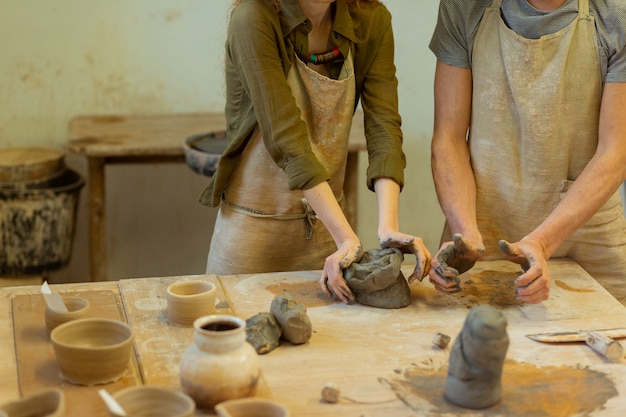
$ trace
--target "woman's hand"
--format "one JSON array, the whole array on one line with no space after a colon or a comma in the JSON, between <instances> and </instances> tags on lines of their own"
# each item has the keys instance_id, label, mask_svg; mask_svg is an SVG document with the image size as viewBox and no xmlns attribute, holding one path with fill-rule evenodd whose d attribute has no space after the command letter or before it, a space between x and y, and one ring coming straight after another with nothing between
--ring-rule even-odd
<instances>
[{"instance_id":1,"label":"woman's hand","mask_svg":"<svg viewBox=\"0 0 626 417\"><path fill-rule=\"evenodd\" d=\"M358 262L362 257L364 252L362 247L360 241L349 240L340 245L337 251L326 258L324 268L319 282L323 292L330 296L336 295L342 302L347 303L352 300L354 300L354 296L343 276L343 269L347 268L354 262Z\"/></svg>"},{"instance_id":2,"label":"woman's hand","mask_svg":"<svg viewBox=\"0 0 626 417\"><path fill-rule=\"evenodd\" d=\"M522 240L516 243L510 243L504 240L500 240L498 245L507 260L519 264L525 272L515 280L516 290L516 298L521 301L531 304L535 304L548 299L550 290L550 276L543 246L538 240Z\"/></svg>"},{"instance_id":3,"label":"woman's hand","mask_svg":"<svg viewBox=\"0 0 626 417\"><path fill-rule=\"evenodd\" d=\"M453 237L453 241L444 242L440 248L436 256L432 261L432 266L428 277L437 290L449 294L461 291L459 284L460 282L458 276L472 268L477 260L484 254L485 250L483 243L464 239L461 234L456 233Z\"/></svg>"},{"instance_id":4,"label":"woman's hand","mask_svg":"<svg viewBox=\"0 0 626 417\"><path fill-rule=\"evenodd\" d=\"M394 230L379 233L379 240L381 248L395 248L399 249L404 253L411 253L415 255L416 259L416 266L414 271L408 279L408 283L410 284L418 278L421 282L428 273L430 269L431 255L427 248L425 246L421 238L402 233Z\"/></svg>"}]
</instances>

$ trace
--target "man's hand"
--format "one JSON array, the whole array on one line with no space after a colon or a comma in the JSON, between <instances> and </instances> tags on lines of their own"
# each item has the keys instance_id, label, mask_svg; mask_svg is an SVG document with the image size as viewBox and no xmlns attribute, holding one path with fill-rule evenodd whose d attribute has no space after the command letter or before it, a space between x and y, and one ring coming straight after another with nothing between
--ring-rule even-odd
<instances>
[{"instance_id":1,"label":"man's hand","mask_svg":"<svg viewBox=\"0 0 626 417\"><path fill-rule=\"evenodd\" d=\"M417 279L420 281L427 275L430 269L431 259L431 254L425 246L421 238L416 237L395 231L387 233L385 236L379 236L380 245L382 249L389 248L397 248L403 253L411 253L415 255L416 259L416 266L414 272L408 278L409 285Z\"/></svg>"},{"instance_id":2,"label":"man's hand","mask_svg":"<svg viewBox=\"0 0 626 417\"><path fill-rule=\"evenodd\" d=\"M483 244L463 239L462 234L454 234L452 242L444 242L436 256L432 261L432 266L428 277L437 290L449 294L461 291L459 284L460 282L458 276L472 268L476 262L484 254L485 250Z\"/></svg>"},{"instance_id":3,"label":"man's hand","mask_svg":"<svg viewBox=\"0 0 626 417\"><path fill-rule=\"evenodd\" d=\"M535 304L543 301L549 298L550 284L550 275L544 253L543 247L539 241L523 239L516 243L510 243L504 240L500 240L498 245L507 260L521 265L524 273L515 280L516 290L516 298L521 301L531 304Z\"/></svg>"}]
</instances>

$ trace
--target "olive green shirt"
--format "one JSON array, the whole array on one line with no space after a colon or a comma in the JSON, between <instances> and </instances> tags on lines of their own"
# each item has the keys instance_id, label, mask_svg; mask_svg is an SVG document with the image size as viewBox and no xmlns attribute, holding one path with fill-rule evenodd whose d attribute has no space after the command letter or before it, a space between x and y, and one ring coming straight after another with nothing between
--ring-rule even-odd
<instances>
[{"instance_id":1,"label":"olive green shirt","mask_svg":"<svg viewBox=\"0 0 626 417\"><path fill-rule=\"evenodd\" d=\"M241 160L242 153L258 123L268 151L274 161L288 176L290 190L308 189L331 178L311 149L306 126L287 82L287 75L297 56L305 61L308 54L308 34L312 26L299 7L296 0L282 0L280 13L275 10L273 0L245 0L231 11L226 43L226 103L225 110L228 145L220 159L217 171L200 197L201 203L214 207L218 206L231 175ZM367 171L367 185L372 191L375 178L392 178L402 187L404 183L403 173L406 163L402 147L401 119L398 110L397 83L394 60L394 42L390 14L384 5L361 1L359 6L342 0L334 2L333 43L340 49L341 57L331 65L331 76L336 79L343 64L343 58L351 51L353 57L356 88L355 107L360 98L363 110L369 163Z\"/></svg>"}]
</instances>

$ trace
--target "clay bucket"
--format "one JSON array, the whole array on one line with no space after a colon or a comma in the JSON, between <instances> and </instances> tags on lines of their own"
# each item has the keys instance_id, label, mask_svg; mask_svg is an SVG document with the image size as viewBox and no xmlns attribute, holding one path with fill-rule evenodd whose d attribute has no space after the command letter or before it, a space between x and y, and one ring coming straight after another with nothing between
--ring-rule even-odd
<instances>
[{"instance_id":1,"label":"clay bucket","mask_svg":"<svg viewBox=\"0 0 626 417\"><path fill-rule=\"evenodd\" d=\"M195 409L195 403L191 398L182 392L167 388L152 386L136 386L123 389L113 394L114 399L118 402L128 416L137 417L190 417L194 415ZM122 417L122 416L109 410L110 417Z\"/></svg>"},{"instance_id":2,"label":"clay bucket","mask_svg":"<svg viewBox=\"0 0 626 417\"><path fill-rule=\"evenodd\" d=\"M72 251L80 191L85 183L80 174L70 169L67 169L61 173L45 180L10 183L0 182L0 237L4 237L4 244L0 246L0 275L17 277L32 275L44 275L51 271L59 270L69 264Z\"/></svg>"},{"instance_id":3,"label":"clay bucket","mask_svg":"<svg viewBox=\"0 0 626 417\"><path fill-rule=\"evenodd\" d=\"M104 318L84 318L70 321L58 326L51 332L50 337L61 373L62 378L75 385L92 385L103 384L116 381L122 378L126 372L132 354L133 336L132 328L122 321Z\"/></svg>"},{"instance_id":4,"label":"clay bucket","mask_svg":"<svg viewBox=\"0 0 626 417\"><path fill-rule=\"evenodd\" d=\"M28 397L2 405L0 405L0 417L64 417L66 412L65 407L65 399L63 391L57 388L52 388L40 392Z\"/></svg>"},{"instance_id":5,"label":"clay bucket","mask_svg":"<svg viewBox=\"0 0 626 417\"><path fill-rule=\"evenodd\" d=\"M58 326L69 321L81 318L87 318L91 312L91 306L88 300L81 297L74 296L62 297L63 302L67 308L68 312L59 311L51 309L48 305L46 305L45 314L45 320L47 335L50 336L50 333Z\"/></svg>"},{"instance_id":6,"label":"clay bucket","mask_svg":"<svg viewBox=\"0 0 626 417\"><path fill-rule=\"evenodd\" d=\"M259 398L242 398L221 402L214 407L219 417L289 417L289 411L281 404L271 400Z\"/></svg>"}]
</instances>

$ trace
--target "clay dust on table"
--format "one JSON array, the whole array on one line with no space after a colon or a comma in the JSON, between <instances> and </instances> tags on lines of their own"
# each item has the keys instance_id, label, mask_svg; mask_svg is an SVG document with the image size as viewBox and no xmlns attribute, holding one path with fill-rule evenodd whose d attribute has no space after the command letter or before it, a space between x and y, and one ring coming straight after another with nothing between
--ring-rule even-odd
<instances>
[{"instance_id":1,"label":"clay dust on table","mask_svg":"<svg viewBox=\"0 0 626 417\"><path fill-rule=\"evenodd\" d=\"M557 286L567 291L574 292L583 292L587 293L588 292L595 292L595 290L590 288L575 288L560 280L555 280L554 282L556 286Z\"/></svg>"},{"instance_id":2,"label":"clay dust on table","mask_svg":"<svg viewBox=\"0 0 626 417\"><path fill-rule=\"evenodd\" d=\"M266 286L267 290L276 295L282 295L287 292L291 294L294 299L310 308L324 306L333 304L337 302L330 298L323 293L317 281L314 282L300 283L293 284L283 283L274 284Z\"/></svg>"},{"instance_id":3,"label":"clay dust on table","mask_svg":"<svg viewBox=\"0 0 626 417\"><path fill-rule=\"evenodd\" d=\"M397 372L401 377L390 379L382 379L408 407L419 414L428 409L428 416L469 415L520 417L560 417L568 415L587 415L594 411L601 410L608 400L619 395L617 390L609 375L586 368L578 368L563 366L550 366L540 367L530 364L507 360L504 365L502 383L502 398L500 402L491 407L479 410L467 409L453 405L444 399L444 389L448 370L446 364L438 367L427 361L412 366Z\"/></svg>"},{"instance_id":4,"label":"clay dust on table","mask_svg":"<svg viewBox=\"0 0 626 417\"><path fill-rule=\"evenodd\" d=\"M516 299L515 291L516 287L514 281L522 272L510 272L491 270L486 270L476 273L469 273L466 278L461 278L461 291L452 295L468 308L478 305L485 304L501 308L515 306L521 306L525 303Z\"/></svg>"}]
</instances>

